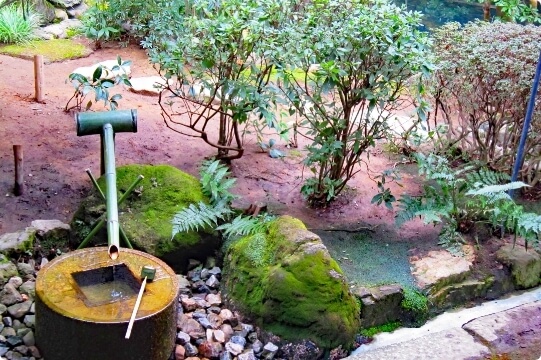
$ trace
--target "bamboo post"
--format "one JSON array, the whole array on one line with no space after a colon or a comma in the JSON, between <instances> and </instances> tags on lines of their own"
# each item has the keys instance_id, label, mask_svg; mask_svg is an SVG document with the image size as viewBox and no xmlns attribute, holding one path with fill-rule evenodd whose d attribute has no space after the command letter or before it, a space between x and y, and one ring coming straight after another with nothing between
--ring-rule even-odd
<instances>
[{"instance_id":1,"label":"bamboo post","mask_svg":"<svg viewBox=\"0 0 541 360\"><path fill-rule=\"evenodd\" d=\"M35 55L34 58L34 66L35 88L35 100L38 102L43 102L43 56L41 55Z\"/></svg>"},{"instance_id":2,"label":"bamboo post","mask_svg":"<svg viewBox=\"0 0 541 360\"><path fill-rule=\"evenodd\" d=\"M17 197L24 193L24 188L23 165L23 150L21 145L13 145L13 149L15 162L15 175L14 193Z\"/></svg>"}]
</instances>

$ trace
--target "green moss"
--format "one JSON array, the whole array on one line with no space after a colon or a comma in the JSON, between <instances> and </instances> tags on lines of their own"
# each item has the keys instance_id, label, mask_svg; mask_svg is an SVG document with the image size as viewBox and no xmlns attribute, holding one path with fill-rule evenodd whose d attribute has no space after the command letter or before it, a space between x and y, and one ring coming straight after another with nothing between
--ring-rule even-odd
<instances>
[{"instance_id":1,"label":"green moss","mask_svg":"<svg viewBox=\"0 0 541 360\"><path fill-rule=\"evenodd\" d=\"M0 53L6 55L30 59L35 55L43 55L45 61L50 62L65 61L63 60L85 57L89 55L92 51L91 49L70 39L54 39L50 40L45 40L33 41L24 45L8 45L0 47Z\"/></svg>"},{"instance_id":2,"label":"green moss","mask_svg":"<svg viewBox=\"0 0 541 360\"><path fill-rule=\"evenodd\" d=\"M135 248L145 251L166 261L177 270L182 271L190 256L202 260L218 246L218 239L206 233L191 232L185 233L178 233L172 240L172 219L177 212L192 203L207 200L202 193L198 180L192 176L170 166L164 165L153 166L147 165L130 165L117 168L117 189L119 198L140 174L144 177L135 190L119 208L119 221L127 236ZM96 193L83 201L71 224L80 242L105 210L104 202ZM106 234L102 232L96 236L95 242L102 243L107 241ZM106 194L105 180L102 176L97 182Z\"/></svg>"},{"instance_id":3,"label":"green moss","mask_svg":"<svg viewBox=\"0 0 541 360\"><path fill-rule=\"evenodd\" d=\"M404 287L404 298L401 303L401 307L404 309L408 316L409 321L414 325L419 325L423 323L428 319L429 313L428 300L426 296L422 293L416 289L409 287Z\"/></svg>"},{"instance_id":4,"label":"green moss","mask_svg":"<svg viewBox=\"0 0 541 360\"><path fill-rule=\"evenodd\" d=\"M402 326L402 324L399 320L395 322L390 322L382 325L371 327L366 329L362 329L360 332L362 336L370 337L370 338L379 333L386 332L391 332Z\"/></svg>"},{"instance_id":5,"label":"green moss","mask_svg":"<svg viewBox=\"0 0 541 360\"><path fill-rule=\"evenodd\" d=\"M288 340L310 339L320 346L327 348L350 344L359 326L359 305L354 296L350 294L338 265L324 249L316 236L308 232L302 221L286 216L277 219L271 224L263 249L261 243L253 245L254 237L245 237L232 244L229 249L225 266L226 280L226 289L239 307L253 315L264 328ZM257 262L254 263L254 248L257 249Z\"/></svg>"}]
</instances>

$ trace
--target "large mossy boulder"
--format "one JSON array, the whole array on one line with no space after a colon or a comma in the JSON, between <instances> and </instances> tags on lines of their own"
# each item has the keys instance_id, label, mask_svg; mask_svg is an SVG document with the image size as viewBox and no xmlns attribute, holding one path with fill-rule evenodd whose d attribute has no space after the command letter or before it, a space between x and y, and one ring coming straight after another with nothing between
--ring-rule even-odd
<instances>
[{"instance_id":1,"label":"large mossy boulder","mask_svg":"<svg viewBox=\"0 0 541 360\"><path fill-rule=\"evenodd\" d=\"M140 174L145 177L136 189L119 208L119 221L128 238L134 247L164 260L177 271L184 271L189 259L193 258L203 260L209 255L214 253L219 245L219 239L210 233L200 232L179 233L172 240L172 219L177 212L190 204L206 200L201 190L199 181L194 177L168 165L128 165L117 168L117 188L119 198ZM91 195L84 200L74 216L71 225L74 232L76 245L80 243L90 231L101 216L105 216L105 201L101 199L98 192L94 191ZM92 239L93 244L106 244L108 238L104 229ZM106 194L105 177L101 177L97 182ZM121 238L120 245L125 246Z\"/></svg>"},{"instance_id":2,"label":"large mossy boulder","mask_svg":"<svg viewBox=\"0 0 541 360\"><path fill-rule=\"evenodd\" d=\"M317 235L308 231L301 221L287 216L282 216L271 224L268 234L243 237L229 246L224 260L225 292L234 305L244 312L252 316L261 327L289 341L308 339L325 348L351 344L359 327L360 308L358 303L350 292L341 270Z\"/></svg>"},{"instance_id":3,"label":"large mossy boulder","mask_svg":"<svg viewBox=\"0 0 541 360\"><path fill-rule=\"evenodd\" d=\"M540 282L541 278L541 255L533 249L527 250L522 246L518 245L506 244L499 249L496 254L497 260L510 268L515 286L519 289L525 289L537 286Z\"/></svg>"}]
</instances>

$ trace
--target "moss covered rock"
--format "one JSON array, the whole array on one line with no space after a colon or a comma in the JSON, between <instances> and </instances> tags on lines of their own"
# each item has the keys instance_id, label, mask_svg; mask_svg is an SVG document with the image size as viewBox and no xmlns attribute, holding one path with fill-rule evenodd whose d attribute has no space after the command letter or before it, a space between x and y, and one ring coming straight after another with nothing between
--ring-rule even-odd
<instances>
[{"instance_id":1,"label":"moss covered rock","mask_svg":"<svg viewBox=\"0 0 541 360\"><path fill-rule=\"evenodd\" d=\"M204 260L209 254L213 254L219 244L219 239L210 233L198 232L179 233L171 240L172 228L172 219L177 212L190 204L206 200L201 191L199 181L194 177L168 165L129 165L117 168L117 187L120 197L140 174L145 177L136 189L119 208L119 221L128 238L134 247L164 260L176 270L181 271L185 269L189 258ZM76 245L80 243L91 230L93 225L105 211L105 201L94 191L92 195L85 199L76 213L72 221L71 226L75 233ZM93 244L102 244L107 243L107 236L104 229L93 238ZM106 193L105 179L101 177L98 182L104 193ZM120 246L125 246L121 238Z\"/></svg>"},{"instance_id":2,"label":"moss covered rock","mask_svg":"<svg viewBox=\"0 0 541 360\"><path fill-rule=\"evenodd\" d=\"M283 216L274 221L265 236L248 236L237 241L228 248L224 262L225 282L225 291L236 306L246 313L251 314L264 329L291 341L309 339L326 348L351 344L359 327L359 304L350 293L339 266L331 257L318 236L308 231L302 222L291 217Z\"/></svg>"},{"instance_id":3,"label":"moss covered rock","mask_svg":"<svg viewBox=\"0 0 541 360\"><path fill-rule=\"evenodd\" d=\"M497 260L509 267L516 287L520 289L530 288L536 286L540 283L541 275L541 255L531 248L528 252L523 246L508 244L501 247L496 254Z\"/></svg>"}]
</instances>

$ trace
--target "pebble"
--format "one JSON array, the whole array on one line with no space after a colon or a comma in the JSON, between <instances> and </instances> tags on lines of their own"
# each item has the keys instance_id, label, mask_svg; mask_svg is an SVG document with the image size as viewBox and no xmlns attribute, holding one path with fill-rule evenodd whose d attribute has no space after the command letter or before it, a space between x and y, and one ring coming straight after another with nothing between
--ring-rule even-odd
<instances>
[{"instance_id":1,"label":"pebble","mask_svg":"<svg viewBox=\"0 0 541 360\"><path fill-rule=\"evenodd\" d=\"M186 276L178 275L180 290L176 344L169 360L200 360L204 359L229 360L253 360L264 359L286 360L294 358L282 354L279 346L271 342L263 343L258 336L258 330L253 325L242 322L237 314L224 306L219 287L221 279L221 269L216 266L215 260L209 259L204 269L200 261L192 260L189 265L190 270ZM0 289L0 356L10 359L42 360L39 350L39 344L35 344L35 272L33 264L17 263L9 263L0 265L0 273L6 275L0 283L5 285ZM298 358L304 360L309 358Z\"/></svg>"}]
</instances>

